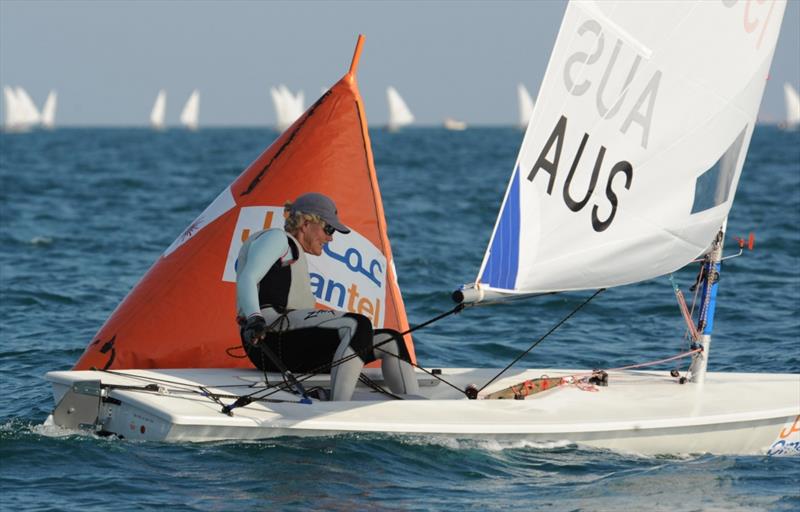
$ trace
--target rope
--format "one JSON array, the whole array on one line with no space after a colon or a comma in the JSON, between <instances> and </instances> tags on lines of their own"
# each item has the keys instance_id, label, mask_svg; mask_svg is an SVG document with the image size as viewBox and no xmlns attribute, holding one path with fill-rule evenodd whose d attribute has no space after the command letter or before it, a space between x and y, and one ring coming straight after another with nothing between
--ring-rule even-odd
<instances>
[{"instance_id":1,"label":"rope","mask_svg":"<svg viewBox=\"0 0 800 512\"><path fill-rule=\"evenodd\" d=\"M419 365L403 359L398 355L392 353L379 348L377 350L395 357L422 371L428 375L446 384L452 388L463 394L466 394L465 390L458 387L445 379L439 375L434 373Z\"/></svg>"},{"instance_id":2,"label":"rope","mask_svg":"<svg viewBox=\"0 0 800 512\"><path fill-rule=\"evenodd\" d=\"M564 324L568 320L587 304L603 291L605 291L605 288L601 288L573 310L552 328L518 356L502 370L491 379L478 390L478 393L487 387L526 355L534 348Z\"/></svg>"},{"instance_id":3,"label":"rope","mask_svg":"<svg viewBox=\"0 0 800 512\"><path fill-rule=\"evenodd\" d=\"M268 397L280 391L291 390L294 386L285 379L280 384L270 385L265 369L264 374L266 387L245 395L229 395L211 393L206 386L197 385L163 379L133 375L109 370L102 370L109 373L145 381L160 382L184 388L188 391L208 398L222 406L222 412L231 415L234 408L246 406L255 401L294 403L293 401L270 399ZM604 289L599 289L567 315L479 389L475 393L482 391L530 352L603 291ZM372 346L371 349L394 356L469 397L467 390L463 390L440 376L415 363L380 348L384 345L395 340L394 336ZM702 348L695 348L687 352L663 359L608 369L605 371L621 371L652 366L686 357L702 351ZM296 378L297 383L303 382L319 374L323 371L331 369L361 355L364 350L320 366L308 373ZM407 330L397 334L399 338L425 327L452 314L457 314L467 307L467 304L459 303L453 308ZM362 373L359 377L359 381L376 391L398 399L402 398L385 389ZM685 316L687 312L691 320L699 290L693 285L694 296L689 312L682 294L678 297L682 312ZM593 373L571 375L575 383ZM228 405L223 404L220 398L236 398L235 402ZM221 385L213 387L242 387L239 385ZM234 358L230 351L236 347L231 347L225 351ZM526 297L526 298L539 297L550 293ZM495 301L492 303L500 303L509 301ZM270 391L262 396L256 395ZM478 303L468 305L473 307ZM152 391L147 388L142 391Z\"/></svg>"},{"instance_id":4,"label":"rope","mask_svg":"<svg viewBox=\"0 0 800 512\"><path fill-rule=\"evenodd\" d=\"M571 312L531 346L482 387L478 391L482 390L498 378L546 338L555 331L584 306L606 289L599 289L590 297ZM390 338L373 346L371 349L390 354L402 360L461 393L469 396L466 390L462 389L436 374L419 365L403 359L380 348L384 344L391 342L394 338ZM401 337L431 324L452 314L457 314L468 306L464 303L460 303L453 308L400 334ZM361 355L360 351L353 354L314 369L308 374L296 379L302 382L318 374L322 371L339 365ZM253 392L247 397L270 391L262 397L268 397L280 391L288 389L287 385L278 385ZM552 294L546 293L532 296L527 296L523 298L533 298ZM494 301L500 303L505 301Z\"/></svg>"},{"instance_id":5,"label":"rope","mask_svg":"<svg viewBox=\"0 0 800 512\"><path fill-rule=\"evenodd\" d=\"M191 384L153 377L149 377L131 374L119 371L109 370L96 370L118 376L146 382L156 382L178 387L178 391L199 395L210 399L222 405L219 398L228 398L239 399L240 395L213 393L205 386L195 384ZM139 388L140 387L112 384L103 384L106 388L128 391L150 392L161 393L160 386L153 384ZM260 398L254 398L250 401L261 400L272 403L298 403L294 401ZM235 387L241 387L243 385L235 384L233 385L219 385L211 386L216 388Z\"/></svg>"},{"instance_id":6,"label":"rope","mask_svg":"<svg viewBox=\"0 0 800 512\"><path fill-rule=\"evenodd\" d=\"M690 356L703 350L702 348L698 348L666 358L654 361L636 364L620 367L608 369L605 371L620 371L646 367L653 366L667 362Z\"/></svg>"},{"instance_id":7,"label":"rope","mask_svg":"<svg viewBox=\"0 0 800 512\"><path fill-rule=\"evenodd\" d=\"M267 371L264 372L266 388L257 390L247 395L230 395L213 393L204 386L151 377L139 376L111 370L102 370L108 373L144 381L159 382L185 388L185 390L208 398L222 406L222 412L231 415L234 408L246 406L255 401L264 401L274 403L295 403L291 401L270 399L268 397L282 390L291 390L294 386L285 380L279 384L270 385L267 378ZM605 289L599 289L567 315L479 389L475 394L486 388L554 332ZM421 366L380 348L387 343L394 341L396 337L391 337L374 345L372 349L394 356L458 391L469 396L466 390L461 389L445 379ZM702 348L696 348L687 352L663 359L608 369L605 371L621 371L652 366L686 357L702 351ZM467 306L461 302L453 308L403 332L397 334L399 338L425 327L452 314L457 314ZM326 369L332 368L360 355L360 352L351 355L321 366L300 377L295 379L299 382L306 381ZM397 399L401 398L380 386L365 375L361 373L359 381L376 391ZM578 383L583 378L596 372L572 375L573 383ZM221 398L235 398L234 402L228 405L222 403ZM215 387L242 387L239 385L220 385ZM693 311L697 295L695 295L692 306ZM270 393L260 396L256 396L267 391ZM142 389L142 391L153 391L150 389Z\"/></svg>"},{"instance_id":8,"label":"rope","mask_svg":"<svg viewBox=\"0 0 800 512\"><path fill-rule=\"evenodd\" d=\"M356 351L352 354L325 364L313 369L308 373L301 376L295 376L296 380L301 383L325 371L333 368L361 355L364 350ZM404 336L427 326L452 314L457 314L465 308L465 304L461 303L451 309L409 329L399 334L400 338ZM242 398L252 398L262 393L267 393L259 396L265 398L284 390L288 390L291 388L284 382L271 386L269 385L263 389L255 391L247 395L243 395ZM395 339L391 337L372 346L371 349L381 349L379 348ZM442 378L424 370L429 374L445 382ZM461 390L449 383L447 383L456 389ZM411 364L410 361L405 361Z\"/></svg>"},{"instance_id":9,"label":"rope","mask_svg":"<svg viewBox=\"0 0 800 512\"><path fill-rule=\"evenodd\" d=\"M653 366L661 364L690 356L703 350L702 348L697 348L686 352L683 352L674 356L669 357L657 360L634 364L618 367L605 369L606 372L622 371ZM572 378L578 379L593 375L597 370L590 373L584 373L571 375Z\"/></svg>"},{"instance_id":10,"label":"rope","mask_svg":"<svg viewBox=\"0 0 800 512\"><path fill-rule=\"evenodd\" d=\"M402 400L403 398L387 390L368 377L362 373L359 377L359 381L361 382L375 391L391 397L397 400Z\"/></svg>"}]
</instances>

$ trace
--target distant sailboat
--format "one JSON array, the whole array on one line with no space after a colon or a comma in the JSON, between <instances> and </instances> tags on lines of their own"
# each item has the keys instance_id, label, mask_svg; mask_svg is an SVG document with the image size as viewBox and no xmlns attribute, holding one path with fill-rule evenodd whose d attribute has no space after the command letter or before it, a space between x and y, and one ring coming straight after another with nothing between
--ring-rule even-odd
<instances>
[{"instance_id":1,"label":"distant sailboat","mask_svg":"<svg viewBox=\"0 0 800 512\"><path fill-rule=\"evenodd\" d=\"M190 130L197 130L199 126L199 105L200 97L199 92L196 88L191 94L184 107L180 116L180 121L183 126Z\"/></svg>"},{"instance_id":2,"label":"distant sailboat","mask_svg":"<svg viewBox=\"0 0 800 512\"><path fill-rule=\"evenodd\" d=\"M443 124L445 129L452 131L464 131L467 127L467 123L463 121L456 120L448 117L449 118L445 118Z\"/></svg>"},{"instance_id":3,"label":"distant sailboat","mask_svg":"<svg viewBox=\"0 0 800 512\"><path fill-rule=\"evenodd\" d=\"M160 89L150 114L150 127L156 130L163 130L165 126L166 93L164 89Z\"/></svg>"},{"instance_id":4,"label":"distant sailboat","mask_svg":"<svg viewBox=\"0 0 800 512\"><path fill-rule=\"evenodd\" d=\"M290 112L292 119L292 123L296 120L303 114L305 110L304 103L304 92L301 90L292 96L290 92L289 96L292 100L290 103Z\"/></svg>"},{"instance_id":5,"label":"distant sailboat","mask_svg":"<svg viewBox=\"0 0 800 512\"><path fill-rule=\"evenodd\" d=\"M792 131L797 130L800 125L800 95L798 95L798 91L789 83L784 83L784 89L786 108L786 122L784 128Z\"/></svg>"},{"instance_id":6,"label":"distant sailboat","mask_svg":"<svg viewBox=\"0 0 800 512\"><path fill-rule=\"evenodd\" d=\"M41 121L41 116L37 108L25 89L19 86L15 88L17 102L20 108L22 124L27 128L30 128L38 125Z\"/></svg>"},{"instance_id":7,"label":"distant sailboat","mask_svg":"<svg viewBox=\"0 0 800 512\"><path fill-rule=\"evenodd\" d=\"M7 132L19 132L27 130L22 109L14 89L8 86L3 87L5 110L4 130Z\"/></svg>"},{"instance_id":8,"label":"distant sailboat","mask_svg":"<svg viewBox=\"0 0 800 512\"><path fill-rule=\"evenodd\" d=\"M395 131L414 122L414 116L403 99L394 87L390 86L387 89L387 99L389 111L389 115L388 130Z\"/></svg>"},{"instance_id":9,"label":"distant sailboat","mask_svg":"<svg viewBox=\"0 0 800 512\"><path fill-rule=\"evenodd\" d=\"M281 84L277 88L271 87L270 91L276 113L276 129L279 131L284 131L302 115L304 111L304 95L303 91L299 91L295 96L285 85Z\"/></svg>"},{"instance_id":10,"label":"distant sailboat","mask_svg":"<svg viewBox=\"0 0 800 512\"><path fill-rule=\"evenodd\" d=\"M527 128L530 119L533 111L534 103L526 87L520 82L517 87L519 120L518 127L523 130Z\"/></svg>"},{"instance_id":11,"label":"distant sailboat","mask_svg":"<svg viewBox=\"0 0 800 512\"><path fill-rule=\"evenodd\" d=\"M55 118L57 103L57 93L55 90L51 90L46 100L42 109L41 120L42 126L47 129L53 129L55 125Z\"/></svg>"}]
</instances>

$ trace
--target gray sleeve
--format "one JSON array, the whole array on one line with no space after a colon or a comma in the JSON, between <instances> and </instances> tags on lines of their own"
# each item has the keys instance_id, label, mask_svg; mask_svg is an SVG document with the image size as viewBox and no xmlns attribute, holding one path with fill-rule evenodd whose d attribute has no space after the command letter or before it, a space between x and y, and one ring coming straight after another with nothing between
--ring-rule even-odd
<instances>
[{"instance_id":1,"label":"gray sleeve","mask_svg":"<svg viewBox=\"0 0 800 512\"><path fill-rule=\"evenodd\" d=\"M245 318L255 315L260 315L260 306L258 296L258 285L274 263L287 254L289 247L287 238L285 233L278 229L272 229L255 234L243 245L238 257L236 288L238 311L238 315Z\"/></svg>"}]
</instances>

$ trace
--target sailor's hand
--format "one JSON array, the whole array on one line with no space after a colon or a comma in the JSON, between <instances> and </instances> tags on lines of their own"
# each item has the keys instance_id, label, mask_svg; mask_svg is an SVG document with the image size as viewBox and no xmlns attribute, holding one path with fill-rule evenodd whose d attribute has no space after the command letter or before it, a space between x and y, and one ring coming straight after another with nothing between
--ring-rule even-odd
<instances>
[{"instance_id":1,"label":"sailor's hand","mask_svg":"<svg viewBox=\"0 0 800 512\"><path fill-rule=\"evenodd\" d=\"M262 341L265 337L267 332L267 326L263 317L259 316L251 316L247 321L243 331L243 340L248 343L255 345Z\"/></svg>"}]
</instances>

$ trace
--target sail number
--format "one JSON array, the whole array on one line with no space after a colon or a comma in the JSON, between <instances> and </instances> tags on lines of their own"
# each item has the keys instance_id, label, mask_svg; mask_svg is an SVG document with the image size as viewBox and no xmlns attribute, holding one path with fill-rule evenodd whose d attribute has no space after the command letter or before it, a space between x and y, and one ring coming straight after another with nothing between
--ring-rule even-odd
<instances>
[{"instance_id":1,"label":"sail number","mask_svg":"<svg viewBox=\"0 0 800 512\"><path fill-rule=\"evenodd\" d=\"M567 58L563 70L563 81L567 92L573 96L582 96L591 90L595 84L588 77L591 73L585 68L590 68L600 61L606 47L606 39L601 23L590 18L578 27L577 34L582 37L586 35L594 38L594 50L590 53L576 51ZM642 56L637 53L628 71L620 92L611 94L614 100L607 104L604 98L611 77L624 72L620 67L620 54L624 45L622 39L617 39L607 61L601 78L595 89L595 107L601 120L608 121L615 117L625 101L632 83L640 67ZM644 88L640 91L631 107L626 107L627 113L618 130L625 135L633 124L639 125L641 132L639 143L643 149L647 149L662 75L661 71L657 70L649 78Z\"/></svg>"},{"instance_id":2,"label":"sail number","mask_svg":"<svg viewBox=\"0 0 800 512\"><path fill-rule=\"evenodd\" d=\"M547 186L547 194L551 196L557 173L567 126L567 118L562 115L556 125L526 179L532 182L540 170L550 175ZM618 161L611 167L605 187L605 196L611 207L610 213L604 218L600 218L599 211L600 207L595 203L592 208L591 221L593 229L597 232L605 231L612 223L616 214L619 201L617 194L613 187L615 183L620 182L625 189L630 189L633 177L633 167L628 161ZM587 205L595 189L606 150L604 146L600 147L596 158L587 190L582 198L575 199L570 191L570 187L590 134L584 134L563 186L562 195L565 204L572 212L579 212ZM555 145L555 152L551 161L547 158Z\"/></svg>"}]
</instances>

